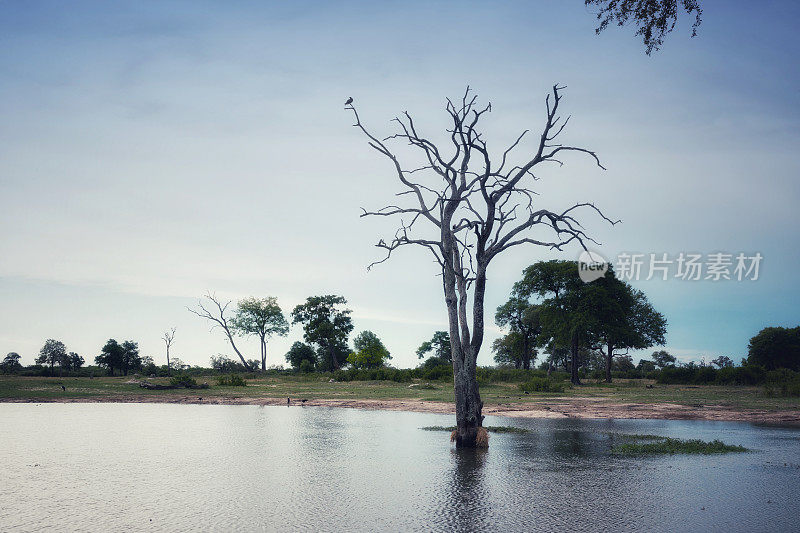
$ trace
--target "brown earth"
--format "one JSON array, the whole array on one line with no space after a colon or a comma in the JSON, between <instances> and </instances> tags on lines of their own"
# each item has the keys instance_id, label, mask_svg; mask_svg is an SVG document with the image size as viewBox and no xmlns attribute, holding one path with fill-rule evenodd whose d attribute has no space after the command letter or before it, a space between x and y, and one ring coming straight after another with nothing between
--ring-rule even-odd
<instances>
[{"instance_id":1,"label":"brown earth","mask_svg":"<svg viewBox=\"0 0 800 533\"><path fill-rule=\"evenodd\" d=\"M771 424L800 424L800 410L789 410L773 411L709 405L700 407L668 403L616 403L601 399L585 397L550 398L536 403L507 403L485 406L482 412L486 415L529 418L657 419L732 421ZM230 405L288 405L284 398L262 398L227 396L204 397L201 390L195 393L180 396L126 395L103 396L88 398L67 398L52 400L6 399L0 401L20 403L94 403L98 402L139 403L219 404ZM291 407L313 406L400 411L440 413L454 413L454 407L450 403L408 399L404 400L384 399L311 399L304 402L296 399L291 401Z\"/></svg>"}]
</instances>

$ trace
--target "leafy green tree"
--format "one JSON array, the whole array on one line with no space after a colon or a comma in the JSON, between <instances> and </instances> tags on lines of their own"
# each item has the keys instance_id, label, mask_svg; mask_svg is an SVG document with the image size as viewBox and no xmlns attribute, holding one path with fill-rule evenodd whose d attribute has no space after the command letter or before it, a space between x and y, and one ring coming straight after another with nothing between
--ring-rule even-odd
<instances>
[{"instance_id":1,"label":"leafy green tree","mask_svg":"<svg viewBox=\"0 0 800 533\"><path fill-rule=\"evenodd\" d=\"M511 331L505 335L494 340L491 347L494 354L494 360L497 364L505 366L513 366L518 369L522 367L523 362L521 337L519 333L515 331Z\"/></svg>"},{"instance_id":2,"label":"leafy green tree","mask_svg":"<svg viewBox=\"0 0 800 533\"><path fill-rule=\"evenodd\" d=\"M296 341L285 355L286 360L295 370L312 371L316 364L316 354L314 348L307 344L297 341Z\"/></svg>"},{"instance_id":3,"label":"leafy green tree","mask_svg":"<svg viewBox=\"0 0 800 533\"><path fill-rule=\"evenodd\" d=\"M613 369L619 371L624 372L628 372L634 370L635 368L631 355L620 355L614 357L613 364Z\"/></svg>"},{"instance_id":4,"label":"leafy green tree","mask_svg":"<svg viewBox=\"0 0 800 533\"><path fill-rule=\"evenodd\" d=\"M581 348L591 346L596 340L593 333L596 329L599 316L597 309L602 303L600 289L593 283L585 283L579 278L577 263L572 261L553 260L534 264L524 269L522 279L514 285L513 296L527 300L534 298L541 299L539 314L542 331L542 339L555 346L569 346L571 382L580 385L579 370L581 363Z\"/></svg>"},{"instance_id":5,"label":"leafy green tree","mask_svg":"<svg viewBox=\"0 0 800 533\"><path fill-rule=\"evenodd\" d=\"M611 369L617 350L643 349L665 344L666 320L663 315L655 310L643 292L632 287L627 283L616 278L611 268L604 277L590 283L594 301L594 313L596 317L594 333L595 343L594 348L598 349L605 356L605 366L606 382L612 382Z\"/></svg>"},{"instance_id":6,"label":"leafy green tree","mask_svg":"<svg viewBox=\"0 0 800 533\"><path fill-rule=\"evenodd\" d=\"M711 363L721 369L724 368L734 367L734 362L730 357L722 355L716 358L711 361Z\"/></svg>"},{"instance_id":7,"label":"leafy green tree","mask_svg":"<svg viewBox=\"0 0 800 533\"><path fill-rule=\"evenodd\" d=\"M335 370L341 367L349 353L348 344L348 338L354 327L350 316L352 311L341 307L346 305L347 301L344 297L335 295L309 296L305 303L295 307L291 315L293 324L302 324L304 331L304 338L306 342L317 346L317 368L324 371Z\"/></svg>"},{"instance_id":8,"label":"leafy green tree","mask_svg":"<svg viewBox=\"0 0 800 533\"><path fill-rule=\"evenodd\" d=\"M153 357L148 355L141 357L141 370L142 374L147 375L152 375L158 373L158 368L155 363Z\"/></svg>"},{"instance_id":9,"label":"leafy green tree","mask_svg":"<svg viewBox=\"0 0 800 533\"><path fill-rule=\"evenodd\" d=\"M651 357L656 367L662 369L675 366L677 361L676 357L670 354L664 350L659 350L652 353Z\"/></svg>"},{"instance_id":10,"label":"leafy green tree","mask_svg":"<svg viewBox=\"0 0 800 533\"><path fill-rule=\"evenodd\" d=\"M759 365L769 370L784 368L795 370L800 370L800 326L794 328L776 327L768 327L763 329L750 340L748 348L748 364Z\"/></svg>"},{"instance_id":11,"label":"leafy green tree","mask_svg":"<svg viewBox=\"0 0 800 533\"><path fill-rule=\"evenodd\" d=\"M67 355L65 367L70 371L74 371L79 369L83 366L85 362L84 358L75 352L69 352Z\"/></svg>"},{"instance_id":12,"label":"leafy green tree","mask_svg":"<svg viewBox=\"0 0 800 533\"><path fill-rule=\"evenodd\" d=\"M510 327L512 335L508 340L513 342L506 342L507 348L516 348L521 365L526 370L531 368L531 363L536 357L536 347L542 330L540 320L540 310L538 305L532 304L525 298L513 295L507 302L497 308L495 316L495 323L501 327Z\"/></svg>"},{"instance_id":13,"label":"leafy green tree","mask_svg":"<svg viewBox=\"0 0 800 533\"><path fill-rule=\"evenodd\" d=\"M419 359L423 359L427 354L432 353L431 357L424 363L426 367L442 365L450 365L452 352L449 333L445 331L436 331L431 339L422 343L416 352Z\"/></svg>"},{"instance_id":14,"label":"leafy green tree","mask_svg":"<svg viewBox=\"0 0 800 533\"><path fill-rule=\"evenodd\" d=\"M261 350L261 370L266 372L267 341L272 335L287 336L289 329L289 325L275 297L270 296L262 299L253 297L244 299L238 302L236 314L231 321L234 329L239 333L245 335L254 335L259 338Z\"/></svg>"},{"instance_id":15,"label":"leafy green tree","mask_svg":"<svg viewBox=\"0 0 800 533\"><path fill-rule=\"evenodd\" d=\"M115 339L109 339L103 347L101 351L101 354L95 357L95 362L98 366L106 368L109 375L114 375L114 369L122 369L125 350Z\"/></svg>"},{"instance_id":16,"label":"leafy green tree","mask_svg":"<svg viewBox=\"0 0 800 533\"><path fill-rule=\"evenodd\" d=\"M56 364L63 368L67 360L68 355L64 343L53 339L48 339L40 351L39 355L36 360L36 364L50 366L51 372Z\"/></svg>"},{"instance_id":17,"label":"leafy green tree","mask_svg":"<svg viewBox=\"0 0 800 533\"><path fill-rule=\"evenodd\" d=\"M138 343L126 339L121 345L122 351L122 355L120 369L125 376L131 371L138 371L141 367L141 357L139 352Z\"/></svg>"},{"instance_id":18,"label":"leafy green tree","mask_svg":"<svg viewBox=\"0 0 800 533\"><path fill-rule=\"evenodd\" d=\"M647 359L641 359L636 367L643 375L652 372L656 371L656 366L654 361Z\"/></svg>"},{"instance_id":19,"label":"leafy green tree","mask_svg":"<svg viewBox=\"0 0 800 533\"><path fill-rule=\"evenodd\" d=\"M5 357L0 365L0 371L5 374L11 374L16 373L22 369L22 366L20 362L20 355L15 352L9 352Z\"/></svg>"},{"instance_id":20,"label":"leafy green tree","mask_svg":"<svg viewBox=\"0 0 800 533\"><path fill-rule=\"evenodd\" d=\"M349 354L346 361L355 368L363 369L378 368L384 366L387 360L392 358L390 353L377 335L367 329L358 334L354 340L354 351Z\"/></svg>"}]
</instances>

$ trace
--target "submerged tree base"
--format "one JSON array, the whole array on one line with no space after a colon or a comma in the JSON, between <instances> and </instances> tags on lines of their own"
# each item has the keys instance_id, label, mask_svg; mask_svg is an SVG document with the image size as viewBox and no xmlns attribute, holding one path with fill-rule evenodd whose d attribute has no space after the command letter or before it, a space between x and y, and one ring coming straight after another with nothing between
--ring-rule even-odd
<instances>
[{"instance_id":1,"label":"submerged tree base","mask_svg":"<svg viewBox=\"0 0 800 533\"><path fill-rule=\"evenodd\" d=\"M490 432L497 433L528 433L529 429L511 426L486 426L480 429ZM426 426L426 427L419 428L425 431L447 431L451 432L456 430L456 426Z\"/></svg>"},{"instance_id":2,"label":"submerged tree base","mask_svg":"<svg viewBox=\"0 0 800 533\"><path fill-rule=\"evenodd\" d=\"M698 439L681 439L648 435L626 435L622 438L633 442L629 442L611 447L611 452L620 455L651 455L700 454L707 455L714 454L746 452L750 450L742 446L726 444L717 439L709 442Z\"/></svg>"},{"instance_id":3,"label":"submerged tree base","mask_svg":"<svg viewBox=\"0 0 800 533\"><path fill-rule=\"evenodd\" d=\"M489 444L489 437L488 433L487 428L482 427L478 427L474 447L479 448L488 448ZM457 442L458 434L457 429L453 429L450 439L451 442Z\"/></svg>"}]
</instances>

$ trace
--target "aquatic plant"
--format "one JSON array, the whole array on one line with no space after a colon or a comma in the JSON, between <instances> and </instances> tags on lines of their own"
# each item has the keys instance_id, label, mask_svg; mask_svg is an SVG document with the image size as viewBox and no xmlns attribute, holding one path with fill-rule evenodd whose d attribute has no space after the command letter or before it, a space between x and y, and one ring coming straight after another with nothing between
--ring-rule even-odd
<instances>
[{"instance_id":1,"label":"aquatic plant","mask_svg":"<svg viewBox=\"0 0 800 533\"><path fill-rule=\"evenodd\" d=\"M515 433L520 434L529 432L529 429L511 426L487 426L482 428L489 432L498 433ZM456 429L456 426L429 426L420 428L420 429L427 431L447 431L451 432Z\"/></svg>"},{"instance_id":2,"label":"aquatic plant","mask_svg":"<svg viewBox=\"0 0 800 533\"><path fill-rule=\"evenodd\" d=\"M713 454L745 452L750 450L742 446L726 444L719 440L714 440L709 442L698 439L681 439L648 435L633 435L626 438L634 441L612 447L611 452L615 454L625 455L701 454L706 455ZM637 440L647 440L647 442L637 442Z\"/></svg>"}]
</instances>

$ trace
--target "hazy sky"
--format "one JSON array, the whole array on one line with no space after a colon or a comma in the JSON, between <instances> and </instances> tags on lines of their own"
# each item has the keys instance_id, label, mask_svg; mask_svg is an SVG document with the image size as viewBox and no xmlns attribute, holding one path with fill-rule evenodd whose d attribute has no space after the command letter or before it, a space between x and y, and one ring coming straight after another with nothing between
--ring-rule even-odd
<instances>
[{"instance_id":1,"label":"hazy sky","mask_svg":"<svg viewBox=\"0 0 800 533\"><path fill-rule=\"evenodd\" d=\"M372 245L394 227L388 221L359 219L360 207L381 207L399 190L389 165L367 147L342 104L353 95L365 123L379 133L392 133L391 117L407 109L433 138L442 133L444 97L459 97L467 84L494 106L485 126L496 150L525 128L541 128L544 96L555 82L566 85L563 112L573 115L563 140L596 150L609 170L604 172L576 156L537 183L540 205L552 209L591 199L622 224L613 228L587 215L587 229L601 242L600 253L760 252L764 257L758 282L639 281L635 284L669 320L668 349L685 359L745 356L748 339L765 325L798 325L800 245L797 230L800 161L799 6L795 1L706 1L698 38L689 39L691 21L684 18L659 53L647 58L633 28L614 28L596 37L594 17L581 0L498 2L404 2L0 2L0 352L17 351L29 365L47 337L60 339L91 362L107 338L137 340L143 352L163 364L162 331L177 326L173 354L188 363L207 365L212 355L231 352L221 335L187 310L207 289L226 299L275 294L286 313L310 295L332 293L348 297L357 331L371 329L384 339L398 367L416 366L415 348L437 329L446 329L446 315L435 266L422 251L409 250L367 273L365 266L381 255ZM561 253L519 247L490 265L486 312L503 302L524 267L543 258L576 259L577 247ZM270 341L268 364L284 363L283 354L303 333L295 326L288 337ZM492 325L478 364L491 364L490 342L500 331ZM243 342L249 356L257 357L257 343Z\"/></svg>"}]
</instances>

